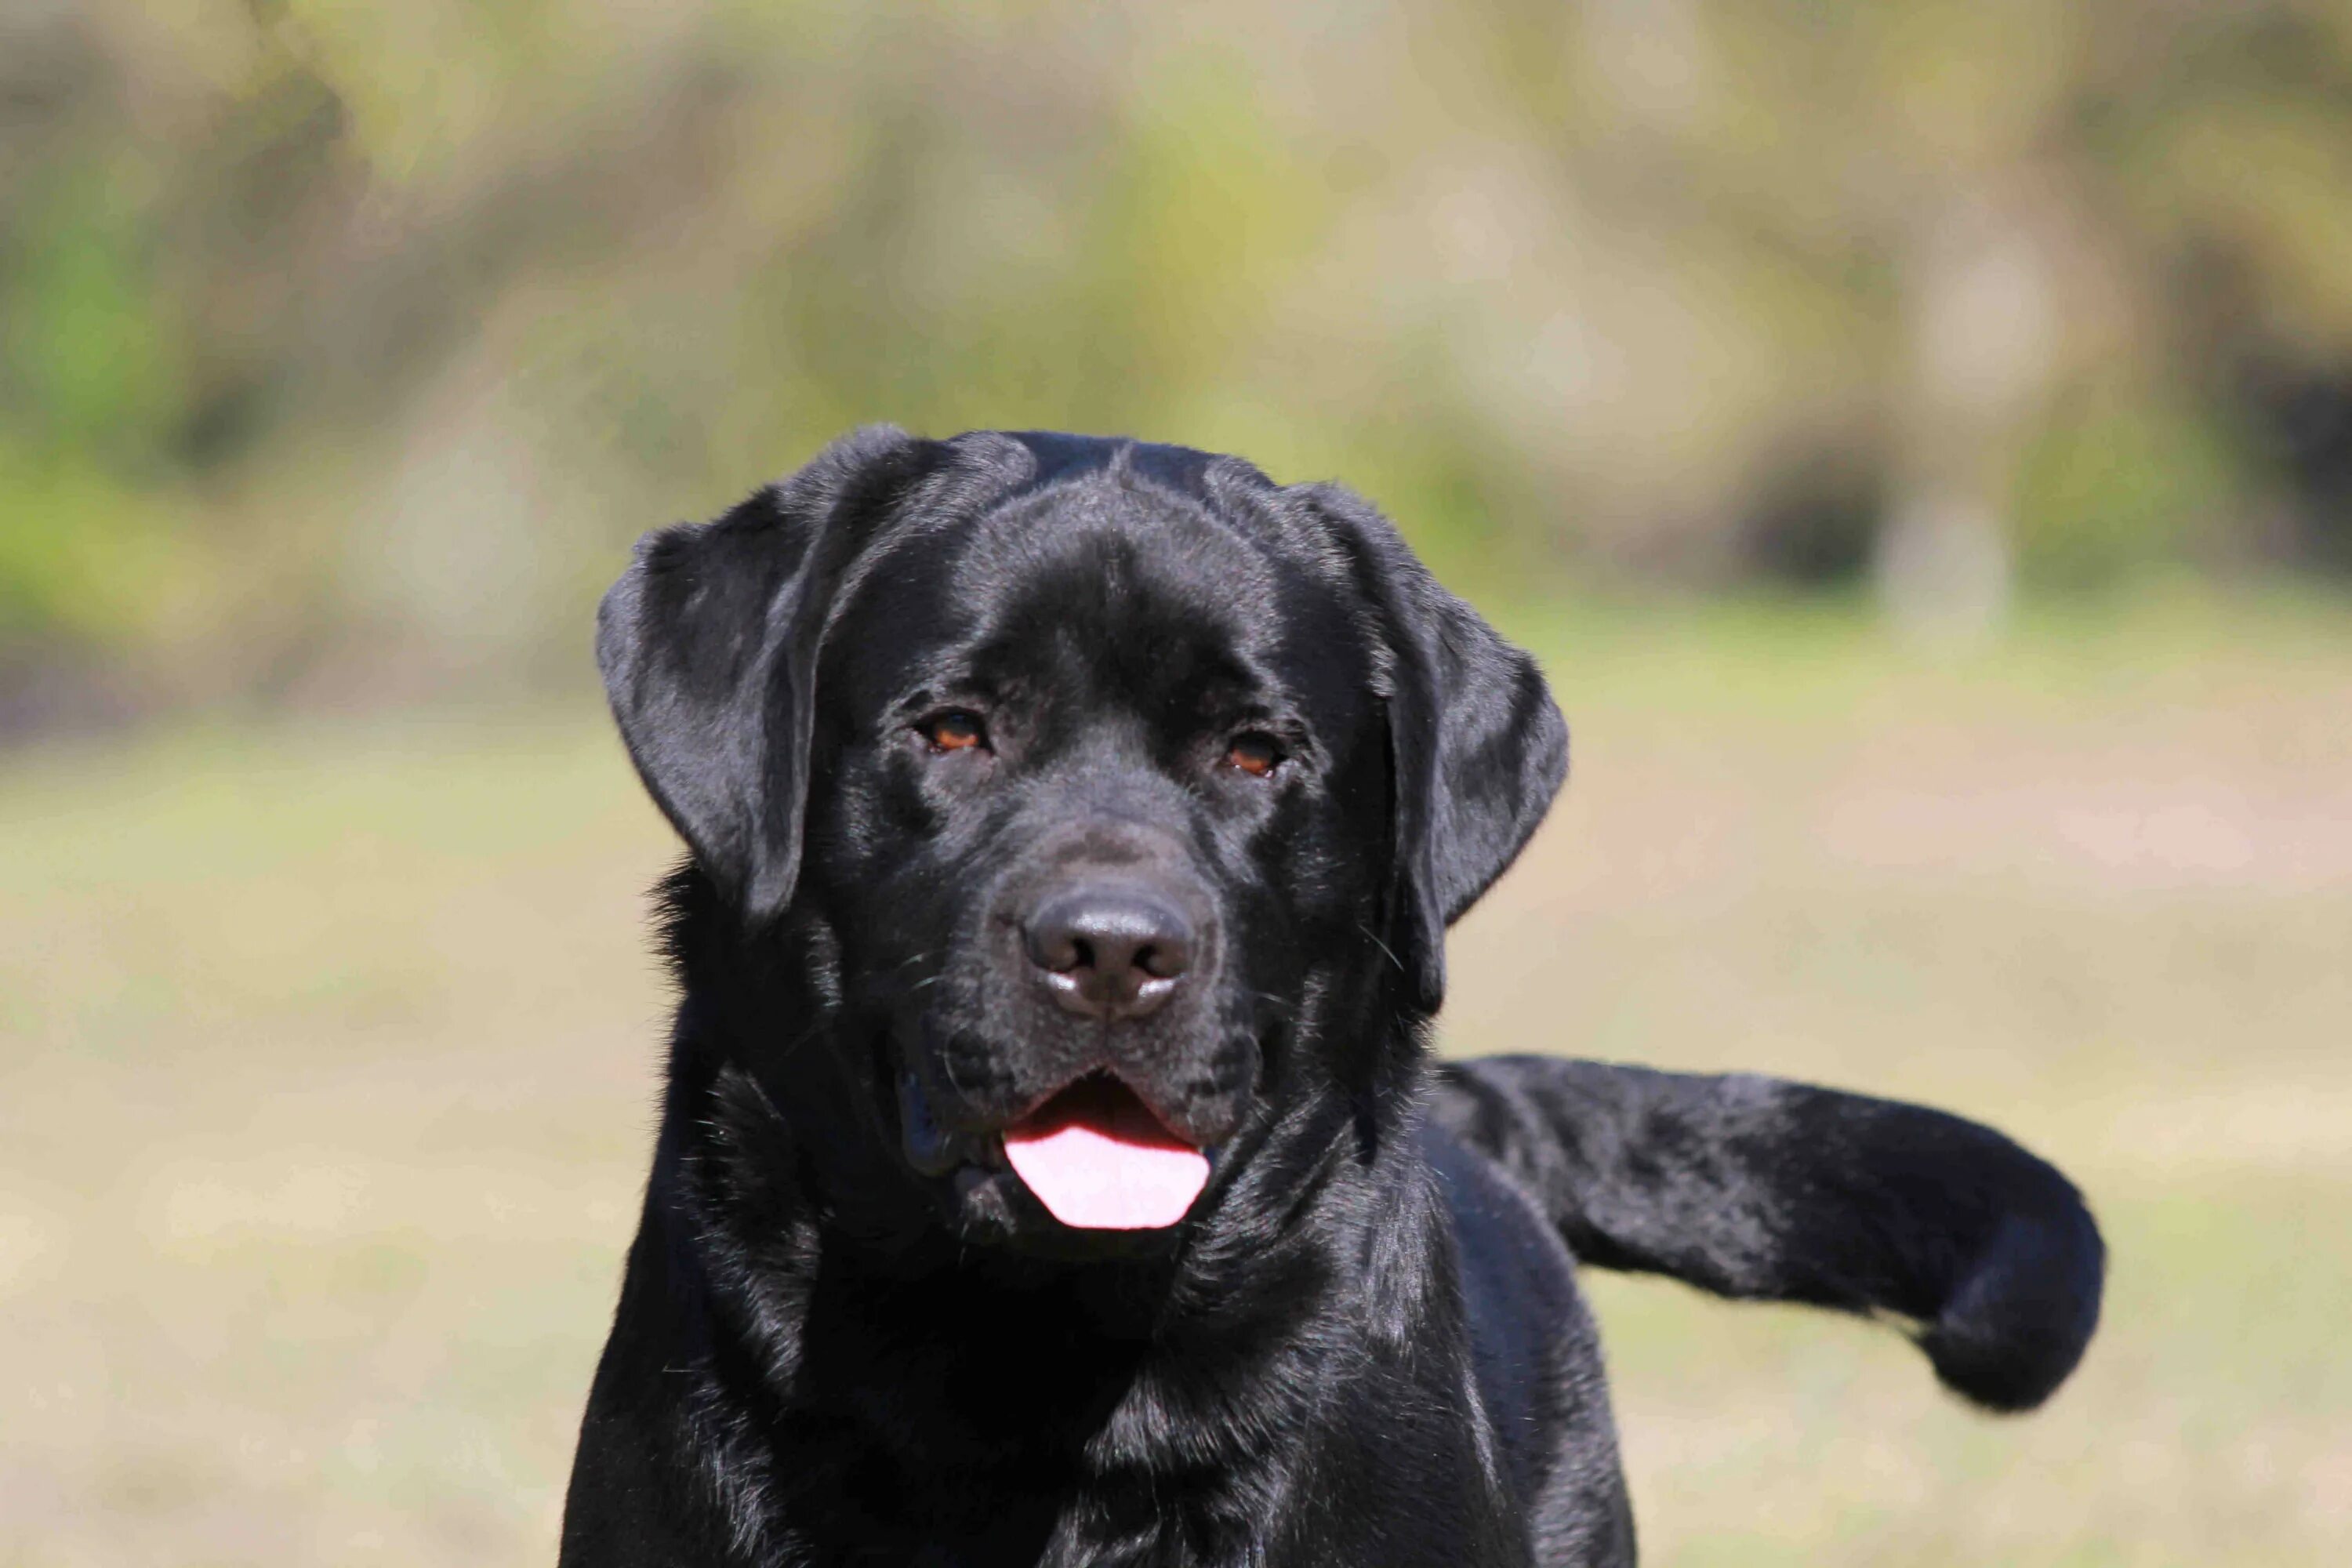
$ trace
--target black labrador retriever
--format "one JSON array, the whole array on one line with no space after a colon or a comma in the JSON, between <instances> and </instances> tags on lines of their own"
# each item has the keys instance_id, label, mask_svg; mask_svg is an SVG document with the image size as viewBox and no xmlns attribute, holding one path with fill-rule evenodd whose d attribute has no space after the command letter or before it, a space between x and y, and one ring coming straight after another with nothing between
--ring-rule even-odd
<instances>
[{"instance_id":1,"label":"black labrador retriever","mask_svg":"<svg viewBox=\"0 0 2352 1568\"><path fill-rule=\"evenodd\" d=\"M655 1162L614 1328L588 1402L562 1532L563 1564L1262 1565L1626 1564L1634 1551L1598 1342L1573 1265L1658 1271L1719 1293L1904 1317L1950 1387L2000 1410L2036 1405L2072 1370L2095 1323L2104 1259L2096 1227L2064 1178L1994 1131L1937 1112L1748 1076L1693 1077L1529 1056L1434 1066L1426 1036L1443 994L1444 931L1515 858L1564 779L1567 731L1535 666L1432 578L1370 505L1337 487L1278 487L1243 461L1137 442L992 432L936 441L862 430L712 523L654 533L604 605L597 651L621 731L645 783L693 852L662 890L679 1005Z\"/></svg>"}]
</instances>

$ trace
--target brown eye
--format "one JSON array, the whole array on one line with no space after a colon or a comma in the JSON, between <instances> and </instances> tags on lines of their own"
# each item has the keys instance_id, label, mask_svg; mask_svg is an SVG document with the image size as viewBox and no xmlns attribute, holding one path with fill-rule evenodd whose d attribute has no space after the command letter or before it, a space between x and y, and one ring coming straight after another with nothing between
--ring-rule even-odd
<instances>
[{"instance_id":1,"label":"brown eye","mask_svg":"<svg viewBox=\"0 0 2352 1568\"><path fill-rule=\"evenodd\" d=\"M1285 758L1279 743L1271 735L1253 731L1237 736L1231 742L1226 760L1230 765L1251 776L1262 778L1271 775Z\"/></svg>"},{"instance_id":2,"label":"brown eye","mask_svg":"<svg viewBox=\"0 0 2352 1568\"><path fill-rule=\"evenodd\" d=\"M932 716L917 726L935 752L942 752L964 750L985 745L985 732L981 716L969 710L951 710Z\"/></svg>"}]
</instances>

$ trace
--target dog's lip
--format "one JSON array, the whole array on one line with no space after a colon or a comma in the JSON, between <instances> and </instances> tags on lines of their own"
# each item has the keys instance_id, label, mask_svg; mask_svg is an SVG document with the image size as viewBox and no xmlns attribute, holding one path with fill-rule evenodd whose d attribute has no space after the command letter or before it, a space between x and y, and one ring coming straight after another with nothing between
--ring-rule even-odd
<instances>
[{"instance_id":1,"label":"dog's lip","mask_svg":"<svg viewBox=\"0 0 2352 1568\"><path fill-rule=\"evenodd\" d=\"M983 1164L992 1169L1004 1168L1001 1135L994 1132L975 1135L942 1126L932 1110L929 1098L917 1072L902 1067L897 1078L902 1149L909 1164L924 1176L941 1177L962 1167Z\"/></svg>"},{"instance_id":2,"label":"dog's lip","mask_svg":"<svg viewBox=\"0 0 2352 1568\"><path fill-rule=\"evenodd\" d=\"M1003 1143L1003 1131L1030 1120L1055 1100L1099 1078L1117 1082L1150 1111L1150 1102L1117 1075L1099 1070L1082 1072L1046 1093L997 1128L980 1132L964 1132L941 1125L932 1109L928 1091L915 1069L902 1067L897 1076L902 1150L909 1164L921 1175L937 1178L969 1171L993 1174L1010 1169ZM1213 1173L1221 1163L1225 1146L1221 1142L1197 1145Z\"/></svg>"},{"instance_id":3,"label":"dog's lip","mask_svg":"<svg viewBox=\"0 0 2352 1568\"><path fill-rule=\"evenodd\" d=\"M1201 1147L1169 1127L1163 1117L1121 1075L1105 1068L1079 1074L1055 1090L1039 1099L1030 1109L1009 1121L999 1133L1017 1132L1042 1120L1066 1119L1074 1113L1081 1120L1090 1120L1106 1111L1116 1114L1122 1100L1143 1110L1145 1117L1168 1142L1195 1148Z\"/></svg>"}]
</instances>

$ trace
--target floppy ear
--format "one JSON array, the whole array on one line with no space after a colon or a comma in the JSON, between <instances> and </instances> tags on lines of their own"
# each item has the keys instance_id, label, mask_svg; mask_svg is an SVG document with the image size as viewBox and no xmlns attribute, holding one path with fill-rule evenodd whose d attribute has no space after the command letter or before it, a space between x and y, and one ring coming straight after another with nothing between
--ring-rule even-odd
<instances>
[{"instance_id":1,"label":"floppy ear","mask_svg":"<svg viewBox=\"0 0 2352 1568\"><path fill-rule=\"evenodd\" d=\"M807 786L816 653L835 584L915 472L918 441L892 426L872 426L841 438L786 481L761 489L715 521L658 530L641 540L633 564L604 598L595 648L612 710L640 778L707 873L755 922L772 919L788 905L796 884Z\"/></svg>"},{"instance_id":2,"label":"floppy ear","mask_svg":"<svg viewBox=\"0 0 2352 1568\"><path fill-rule=\"evenodd\" d=\"M1549 808L1568 773L1568 728L1532 658L1499 637L1473 609L1437 583L1386 519L1367 502L1339 487L1317 486L1305 492L1349 558L1359 586L1373 608L1388 659L1385 691L1392 775L1393 847L1401 870L1391 893L1390 943L1413 984L1419 1007L1433 1014L1444 1000L1444 933L1517 858Z\"/></svg>"}]
</instances>

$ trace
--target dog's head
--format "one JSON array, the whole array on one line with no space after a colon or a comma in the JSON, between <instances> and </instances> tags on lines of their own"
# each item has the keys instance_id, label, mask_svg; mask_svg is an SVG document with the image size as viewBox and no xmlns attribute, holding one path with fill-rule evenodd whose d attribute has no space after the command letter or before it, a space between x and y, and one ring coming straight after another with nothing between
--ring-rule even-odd
<instances>
[{"instance_id":1,"label":"dog's head","mask_svg":"<svg viewBox=\"0 0 2352 1568\"><path fill-rule=\"evenodd\" d=\"M1431 578L1372 508L1336 488L1277 488L1244 463L1176 448L1060 437L981 434L934 443L885 428L856 433L712 523L656 532L604 605L598 654L619 725L640 773L749 940L789 952L896 1142L908 1178L928 1184L960 1235L1054 1247L1089 1229L1165 1234L1195 1207L1214 1163L1317 1095L1364 1105L1403 1082L1443 991L1444 930L1517 854L1565 774L1566 731L1534 665ZM809 1021L776 1019L777 1048Z\"/></svg>"}]
</instances>

